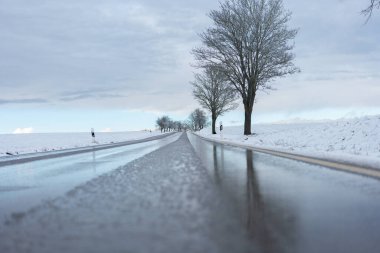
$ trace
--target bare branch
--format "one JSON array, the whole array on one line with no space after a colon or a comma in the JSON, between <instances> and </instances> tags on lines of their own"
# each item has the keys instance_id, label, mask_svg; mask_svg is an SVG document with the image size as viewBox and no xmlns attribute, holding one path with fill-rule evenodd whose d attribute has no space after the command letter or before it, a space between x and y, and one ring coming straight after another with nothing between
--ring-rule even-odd
<instances>
[{"instance_id":1,"label":"bare branch","mask_svg":"<svg viewBox=\"0 0 380 253\"><path fill-rule=\"evenodd\" d=\"M361 11L362 15L368 16L367 17L367 21L369 20L372 15L374 9L380 9L380 0L370 0L370 2L369 6Z\"/></svg>"}]
</instances>

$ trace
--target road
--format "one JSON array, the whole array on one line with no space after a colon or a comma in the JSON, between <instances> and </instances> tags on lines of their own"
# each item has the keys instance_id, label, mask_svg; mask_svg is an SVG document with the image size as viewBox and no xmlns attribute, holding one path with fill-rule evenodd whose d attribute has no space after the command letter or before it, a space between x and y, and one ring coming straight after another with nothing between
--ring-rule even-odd
<instances>
[{"instance_id":1,"label":"road","mask_svg":"<svg viewBox=\"0 0 380 253\"><path fill-rule=\"evenodd\" d=\"M104 156L95 151L95 159L89 154L57 158L25 164L26 170L19 168L19 172L4 172L8 167L0 168L1 177L0 207L7 209L8 201L12 200L21 205L16 192L32 192L29 197L33 202L31 210L23 208L6 219L0 226L0 252L296 252L380 252L380 180L360 176L305 163L205 141L190 134L168 137L166 144L163 139L156 145L146 144L140 153L137 148L130 146L130 150L119 151L112 149L105 151ZM135 153L135 157L123 160L131 154ZM4 186L4 182L17 180ZM155 146L154 151L145 150Z\"/></svg>"},{"instance_id":2,"label":"road","mask_svg":"<svg viewBox=\"0 0 380 253\"><path fill-rule=\"evenodd\" d=\"M262 252L380 252L380 180L334 170L320 166L243 149L214 143L190 135L190 139L213 181L236 208L236 211L249 234L250 239L257 245Z\"/></svg>"},{"instance_id":3,"label":"road","mask_svg":"<svg viewBox=\"0 0 380 253\"><path fill-rule=\"evenodd\" d=\"M75 155L85 153L92 152L126 146L139 143L161 139L167 136L175 134L173 133L164 133L164 134L153 136L147 138L120 142L107 144L100 144L93 146L74 148L65 149L61 150L44 152L38 153L22 154L14 156L0 157L0 167L11 165L26 163L40 160L53 159L51 158L63 157L71 155Z\"/></svg>"},{"instance_id":4,"label":"road","mask_svg":"<svg viewBox=\"0 0 380 253\"><path fill-rule=\"evenodd\" d=\"M57 152L48 152L45 154L29 155L25 155L18 159L0 161L0 222L4 222L4 219L12 213L20 213L46 200L54 198L62 195L76 186L86 182L102 174L113 170L135 159L162 147L178 139L178 134L161 140L159 136L147 139L153 141L141 142L145 140L130 141L118 144L104 145L100 145L96 147L73 149L67 151Z\"/></svg>"}]
</instances>

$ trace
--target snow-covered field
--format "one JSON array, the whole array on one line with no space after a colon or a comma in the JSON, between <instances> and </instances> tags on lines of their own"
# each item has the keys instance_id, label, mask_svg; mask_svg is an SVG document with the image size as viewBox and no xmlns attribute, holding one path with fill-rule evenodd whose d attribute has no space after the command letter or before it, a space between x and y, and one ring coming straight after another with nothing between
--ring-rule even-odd
<instances>
[{"instance_id":1,"label":"snow-covered field","mask_svg":"<svg viewBox=\"0 0 380 253\"><path fill-rule=\"evenodd\" d=\"M376 116L369 116L355 119L331 121L321 123L277 124L258 124L252 126L253 135L248 137L243 135L243 127L224 127L223 136L223 141L229 143L237 143L255 147L266 148L333 160L353 163L376 168L380 168L380 115ZM210 135L211 129L204 129L199 134L205 137L221 140L221 135Z\"/></svg>"},{"instance_id":2,"label":"snow-covered field","mask_svg":"<svg viewBox=\"0 0 380 253\"><path fill-rule=\"evenodd\" d=\"M22 134L0 134L0 157L5 156L9 156L7 153L14 155L59 150L73 148L85 147L102 144L106 144L126 141L142 139L162 134L158 131L132 131L130 132L120 132L96 133L96 143L92 143L92 138L90 133L44 133Z\"/></svg>"}]
</instances>

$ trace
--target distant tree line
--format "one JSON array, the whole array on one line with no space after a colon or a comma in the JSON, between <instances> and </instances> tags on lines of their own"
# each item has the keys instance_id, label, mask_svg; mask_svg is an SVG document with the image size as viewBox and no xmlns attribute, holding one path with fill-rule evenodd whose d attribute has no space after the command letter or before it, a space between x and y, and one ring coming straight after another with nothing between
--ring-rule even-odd
<instances>
[{"instance_id":1,"label":"distant tree line","mask_svg":"<svg viewBox=\"0 0 380 253\"><path fill-rule=\"evenodd\" d=\"M159 128L161 132L180 131L182 131L184 127L182 122L178 121L173 121L170 117L165 115L165 116L160 117L156 120L156 124Z\"/></svg>"},{"instance_id":2,"label":"distant tree line","mask_svg":"<svg viewBox=\"0 0 380 253\"><path fill-rule=\"evenodd\" d=\"M182 121L178 121L172 120L169 116L165 115L161 117L159 117L156 121L156 125L161 132L169 132L178 131L178 132L190 130L194 131L198 131L201 130L209 125L206 114L203 110L199 109L195 109L189 116L187 120Z\"/></svg>"}]
</instances>

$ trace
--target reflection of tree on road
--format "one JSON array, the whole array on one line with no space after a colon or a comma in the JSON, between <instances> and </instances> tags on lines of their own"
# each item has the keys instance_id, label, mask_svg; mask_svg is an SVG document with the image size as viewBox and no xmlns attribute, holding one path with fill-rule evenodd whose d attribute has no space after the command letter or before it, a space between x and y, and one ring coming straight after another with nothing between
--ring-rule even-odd
<instances>
[{"instance_id":1,"label":"reflection of tree on road","mask_svg":"<svg viewBox=\"0 0 380 253\"><path fill-rule=\"evenodd\" d=\"M285 217L294 216L288 206L282 204L268 198L264 199L264 196L261 192L257 173L254 167L254 153L250 150L246 150L247 172L246 197L246 210L247 210L245 219L249 236L266 252L292 252L294 247L295 226L293 221L286 220Z\"/></svg>"},{"instance_id":2,"label":"reflection of tree on road","mask_svg":"<svg viewBox=\"0 0 380 253\"><path fill-rule=\"evenodd\" d=\"M265 203L263 202L255 170L253 166L253 154L251 150L246 150L247 168L247 183L246 194L247 200L246 204L247 210L246 222L249 235L257 241L259 242L260 246L265 248L266 252L275 252L275 248L274 239L268 226L265 215Z\"/></svg>"},{"instance_id":3,"label":"reflection of tree on road","mask_svg":"<svg viewBox=\"0 0 380 253\"><path fill-rule=\"evenodd\" d=\"M217 185L221 185L222 182L221 181L220 171L219 171L220 169L218 165L217 147L216 145L215 145L213 145L213 156L214 170L214 174L215 182Z\"/></svg>"},{"instance_id":4,"label":"reflection of tree on road","mask_svg":"<svg viewBox=\"0 0 380 253\"><path fill-rule=\"evenodd\" d=\"M222 191L232 197L232 205L236 206L243 223L251 240L264 252L291 252L295 251L295 244L297 237L294 217L295 215L291 203L285 202L279 198L280 194L272 191L263 191L264 189L271 188L267 181L260 181L258 171L253 164L257 155L250 150L245 151L245 153L235 152L230 153L229 148L225 151L223 145L213 145L212 154L212 164L210 164L213 168L212 174L216 184L220 187ZM225 161L224 152L228 152ZM240 187L245 184L245 189Z\"/></svg>"},{"instance_id":5,"label":"reflection of tree on road","mask_svg":"<svg viewBox=\"0 0 380 253\"><path fill-rule=\"evenodd\" d=\"M214 175L215 183L218 185L222 185L223 177L223 175L221 175L221 170L224 170L224 148L222 145L218 146L217 145L213 145L213 161ZM220 153L218 156L218 151L220 151Z\"/></svg>"}]
</instances>

